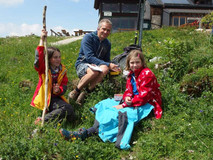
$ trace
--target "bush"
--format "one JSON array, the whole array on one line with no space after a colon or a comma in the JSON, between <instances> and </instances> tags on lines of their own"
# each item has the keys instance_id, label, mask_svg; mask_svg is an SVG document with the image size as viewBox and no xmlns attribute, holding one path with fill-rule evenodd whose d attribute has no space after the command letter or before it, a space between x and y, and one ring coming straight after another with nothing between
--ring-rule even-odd
<instances>
[{"instance_id":1,"label":"bush","mask_svg":"<svg viewBox=\"0 0 213 160\"><path fill-rule=\"evenodd\" d=\"M212 91L213 85L213 66L210 66L210 68L200 68L197 70L189 74L186 74L183 78L182 82L181 83L181 91L184 92L188 93L190 95L197 96L201 96L202 92L205 91Z\"/></svg>"}]
</instances>

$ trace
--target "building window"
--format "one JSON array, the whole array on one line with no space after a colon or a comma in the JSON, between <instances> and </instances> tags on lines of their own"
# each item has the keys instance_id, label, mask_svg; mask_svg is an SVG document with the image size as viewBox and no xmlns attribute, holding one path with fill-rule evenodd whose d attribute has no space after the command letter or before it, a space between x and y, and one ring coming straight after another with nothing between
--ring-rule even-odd
<instances>
[{"instance_id":1,"label":"building window","mask_svg":"<svg viewBox=\"0 0 213 160\"><path fill-rule=\"evenodd\" d=\"M180 25L182 25L186 23L186 18L184 17L180 17Z\"/></svg>"},{"instance_id":2,"label":"building window","mask_svg":"<svg viewBox=\"0 0 213 160\"><path fill-rule=\"evenodd\" d=\"M194 3L198 5L201 4L201 5L204 4L210 4L210 6L213 2L212 0L195 0Z\"/></svg>"},{"instance_id":3,"label":"building window","mask_svg":"<svg viewBox=\"0 0 213 160\"><path fill-rule=\"evenodd\" d=\"M172 19L172 25L174 26L178 26L182 25L186 23L186 17L176 16L175 15Z\"/></svg>"},{"instance_id":4,"label":"building window","mask_svg":"<svg viewBox=\"0 0 213 160\"><path fill-rule=\"evenodd\" d=\"M134 4L122 3L122 10L121 8L122 12L123 13L138 13L139 4Z\"/></svg>"},{"instance_id":5,"label":"building window","mask_svg":"<svg viewBox=\"0 0 213 160\"><path fill-rule=\"evenodd\" d=\"M106 17L102 17L105 18L109 18L111 21L113 25L112 24L113 29L112 27L112 32L115 32L119 29L136 29L137 25L137 18L135 17L111 17L113 18Z\"/></svg>"},{"instance_id":6,"label":"building window","mask_svg":"<svg viewBox=\"0 0 213 160\"><path fill-rule=\"evenodd\" d=\"M120 11L120 4L118 3L102 3L102 6L103 12L108 12L106 11L111 12L119 13Z\"/></svg>"}]
</instances>

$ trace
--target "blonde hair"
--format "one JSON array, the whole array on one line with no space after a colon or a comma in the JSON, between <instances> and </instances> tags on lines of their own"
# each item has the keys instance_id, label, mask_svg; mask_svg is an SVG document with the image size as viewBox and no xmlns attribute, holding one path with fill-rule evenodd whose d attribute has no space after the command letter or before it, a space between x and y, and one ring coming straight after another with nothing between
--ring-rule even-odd
<instances>
[{"instance_id":1,"label":"blonde hair","mask_svg":"<svg viewBox=\"0 0 213 160\"><path fill-rule=\"evenodd\" d=\"M100 29L102 27L102 23L106 23L111 25L112 27L112 22L108 19L103 19L99 21L98 25L98 29Z\"/></svg>"},{"instance_id":2,"label":"blonde hair","mask_svg":"<svg viewBox=\"0 0 213 160\"><path fill-rule=\"evenodd\" d=\"M142 67L145 68L147 67L146 64L144 56L142 52L142 51L135 49L131 51L130 52L127 57L126 62L126 70L132 70L130 68L130 64L129 63L132 57L133 58L134 57L135 58L136 57L140 58L142 63Z\"/></svg>"}]
</instances>

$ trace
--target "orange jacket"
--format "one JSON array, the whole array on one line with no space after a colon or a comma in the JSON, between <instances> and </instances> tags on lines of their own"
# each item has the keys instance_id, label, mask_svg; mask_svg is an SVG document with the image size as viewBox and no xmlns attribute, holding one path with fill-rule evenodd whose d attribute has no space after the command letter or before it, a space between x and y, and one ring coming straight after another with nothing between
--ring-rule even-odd
<instances>
[{"instance_id":1,"label":"orange jacket","mask_svg":"<svg viewBox=\"0 0 213 160\"><path fill-rule=\"evenodd\" d=\"M34 95L31 102L31 106L35 107L39 109L43 110L45 105L45 68L44 51L44 47L42 46L38 46L36 50L36 54L37 53L34 65L35 69L38 73L39 77L39 81L36 88ZM60 91L57 95L61 97L62 99L68 103L67 99L63 96L64 93L66 89L65 90L68 80L67 75L67 71L64 65L61 64L62 68L59 72L59 76L58 77L57 82L59 85ZM48 101L47 99L48 106L48 108L51 100L52 88L52 81L51 70L49 69L48 73L48 77L49 81L48 82Z\"/></svg>"}]
</instances>

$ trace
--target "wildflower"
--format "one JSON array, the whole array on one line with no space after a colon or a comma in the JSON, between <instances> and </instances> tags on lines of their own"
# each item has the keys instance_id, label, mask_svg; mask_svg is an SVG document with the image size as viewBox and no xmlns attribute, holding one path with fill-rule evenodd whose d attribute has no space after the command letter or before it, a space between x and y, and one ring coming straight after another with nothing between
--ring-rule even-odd
<instances>
[{"instance_id":1,"label":"wildflower","mask_svg":"<svg viewBox=\"0 0 213 160\"><path fill-rule=\"evenodd\" d=\"M77 158L80 156L76 155L76 159Z\"/></svg>"},{"instance_id":2,"label":"wildflower","mask_svg":"<svg viewBox=\"0 0 213 160\"><path fill-rule=\"evenodd\" d=\"M7 111L4 111L4 115L6 112Z\"/></svg>"},{"instance_id":3,"label":"wildflower","mask_svg":"<svg viewBox=\"0 0 213 160\"><path fill-rule=\"evenodd\" d=\"M185 120L183 119L182 119L183 121Z\"/></svg>"},{"instance_id":4,"label":"wildflower","mask_svg":"<svg viewBox=\"0 0 213 160\"><path fill-rule=\"evenodd\" d=\"M202 111L204 110L200 110L200 113L204 112Z\"/></svg>"},{"instance_id":5,"label":"wildflower","mask_svg":"<svg viewBox=\"0 0 213 160\"><path fill-rule=\"evenodd\" d=\"M188 150L189 153L194 153L194 150Z\"/></svg>"},{"instance_id":6,"label":"wildflower","mask_svg":"<svg viewBox=\"0 0 213 160\"><path fill-rule=\"evenodd\" d=\"M58 123L58 127L59 126L62 124Z\"/></svg>"},{"instance_id":7,"label":"wildflower","mask_svg":"<svg viewBox=\"0 0 213 160\"><path fill-rule=\"evenodd\" d=\"M28 114L27 116L29 117L31 115Z\"/></svg>"},{"instance_id":8,"label":"wildflower","mask_svg":"<svg viewBox=\"0 0 213 160\"><path fill-rule=\"evenodd\" d=\"M57 146L57 143L54 143L55 146Z\"/></svg>"},{"instance_id":9,"label":"wildflower","mask_svg":"<svg viewBox=\"0 0 213 160\"><path fill-rule=\"evenodd\" d=\"M72 141L76 140L76 137L72 137L71 139Z\"/></svg>"}]
</instances>

